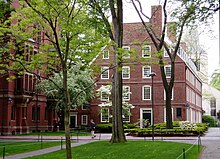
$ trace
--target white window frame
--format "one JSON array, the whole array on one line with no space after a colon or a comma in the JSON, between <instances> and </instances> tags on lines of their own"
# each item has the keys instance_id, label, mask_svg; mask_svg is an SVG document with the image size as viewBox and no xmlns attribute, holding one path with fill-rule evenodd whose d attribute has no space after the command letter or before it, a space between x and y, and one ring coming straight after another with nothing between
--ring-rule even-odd
<instances>
[{"instance_id":1,"label":"white window frame","mask_svg":"<svg viewBox=\"0 0 220 159\"><path fill-rule=\"evenodd\" d=\"M169 56L165 48L164 49L164 57L169 57ZM172 50L173 49L169 48L169 51L172 52Z\"/></svg>"},{"instance_id":2,"label":"white window frame","mask_svg":"<svg viewBox=\"0 0 220 159\"><path fill-rule=\"evenodd\" d=\"M123 86L123 99L125 101L130 101L130 86ZM129 89L127 90L129 91L125 92L124 91L127 87ZM126 95L124 94L126 93L128 94ZM124 98L125 96L128 98Z\"/></svg>"},{"instance_id":3,"label":"white window frame","mask_svg":"<svg viewBox=\"0 0 220 159\"><path fill-rule=\"evenodd\" d=\"M105 92L101 92L101 101L109 101L109 97L107 93ZM103 93L105 93L107 97L108 98L103 98Z\"/></svg>"},{"instance_id":4,"label":"white window frame","mask_svg":"<svg viewBox=\"0 0 220 159\"><path fill-rule=\"evenodd\" d=\"M166 122L166 107L164 107L164 122ZM174 121L174 117L173 108L171 108L172 112L172 121Z\"/></svg>"},{"instance_id":5,"label":"white window frame","mask_svg":"<svg viewBox=\"0 0 220 159\"><path fill-rule=\"evenodd\" d=\"M165 66L164 66L166 78L171 78L171 65L167 65ZM170 68L170 75L168 77L167 72L167 68Z\"/></svg>"},{"instance_id":6,"label":"white window frame","mask_svg":"<svg viewBox=\"0 0 220 159\"><path fill-rule=\"evenodd\" d=\"M109 71L109 67L102 67L101 70L101 79L109 79ZM104 73L105 75L107 71L107 75L108 77L103 77ZM106 71L104 71L105 69Z\"/></svg>"},{"instance_id":7,"label":"white window frame","mask_svg":"<svg viewBox=\"0 0 220 159\"><path fill-rule=\"evenodd\" d=\"M171 100L175 99L174 98L174 89L172 89L172 96ZM164 88L164 100L166 100L166 93Z\"/></svg>"},{"instance_id":8,"label":"white window frame","mask_svg":"<svg viewBox=\"0 0 220 159\"><path fill-rule=\"evenodd\" d=\"M151 71L151 66L142 66L142 78L151 78L148 73L148 75L145 75L145 70L143 69L148 68L149 68L149 74Z\"/></svg>"},{"instance_id":9,"label":"white window frame","mask_svg":"<svg viewBox=\"0 0 220 159\"><path fill-rule=\"evenodd\" d=\"M101 120L102 124L104 122L109 122L109 108L101 108L103 109L107 109L108 113L108 115L107 120L103 120L102 110L101 113Z\"/></svg>"},{"instance_id":10,"label":"white window frame","mask_svg":"<svg viewBox=\"0 0 220 159\"><path fill-rule=\"evenodd\" d=\"M88 115L82 115L81 118L81 125L88 125ZM83 120L85 116L86 119L85 124L83 121L85 120Z\"/></svg>"},{"instance_id":11,"label":"white window frame","mask_svg":"<svg viewBox=\"0 0 220 159\"><path fill-rule=\"evenodd\" d=\"M124 66L122 67L122 79L130 79L130 66ZM124 77L124 75L127 75L128 74L128 77ZM125 72L125 69L127 69L127 72ZM128 72L128 73L127 73Z\"/></svg>"},{"instance_id":12,"label":"white window frame","mask_svg":"<svg viewBox=\"0 0 220 159\"><path fill-rule=\"evenodd\" d=\"M128 56L126 56L122 54L123 59L129 59L130 57L130 52L129 54L130 48L130 46L124 46L122 47L124 50L125 53L126 51L126 55Z\"/></svg>"},{"instance_id":13,"label":"white window frame","mask_svg":"<svg viewBox=\"0 0 220 159\"><path fill-rule=\"evenodd\" d=\"M143 46L142 47L142 57L145 58L150 58L151 56L151 45L145 45ZM147 47L149 48L149 55L145 53L144 48L148 48Z\"/></svg>"},{"instance_id":14,"label":"white window frame","mask_svg":"<svg viewBox=\"0 0 220 159\"><path fill-rule=\"evenodd\" d=\"M140 128L143 128L143 112L146 111L150 111L151 115L151 121L150 126L152 124L153 116L152 112L152 108L140 108Z\"/></svg>"},{"instance_id":15,"label":"white window frame","mask_svg":"<svg viewBox=\"0 0 220 159\"><path fill-rule=\"evenodd\" d=\"M107 50L103 50L103 59L109 59L109 51ZM106 53L106 54L105 55L105 53ZM108 56L105 56L106 55Z\"/></svg>"},{"instance_id":16,"label":"white window frame","mask_svg":"<svg viewBox=\"0 0 220 159\"><path fill-rule=\"evenodd\" d=\"M122 117L123 119L123 122L130 123L130 115L126 115L128 116L128 120L124 120L125 118L125 114L124 116L123 114L124 117ZM130 114L130 109L128 107L128 111Z\"/></svg>"},{"instance_id":17,"label":"white window frame","mask_svg":"<svg viewBox=\"0 0 220 159\"><path fill-rule=\"evenodd\" d=\"M149 85L146 85L142 86L142 100L151 100L151 86ZM144 92L145 88L149 88L149 94L150 92L149 96L149 99L145 99L144 96Z\"/></svg>"}]
</instances>

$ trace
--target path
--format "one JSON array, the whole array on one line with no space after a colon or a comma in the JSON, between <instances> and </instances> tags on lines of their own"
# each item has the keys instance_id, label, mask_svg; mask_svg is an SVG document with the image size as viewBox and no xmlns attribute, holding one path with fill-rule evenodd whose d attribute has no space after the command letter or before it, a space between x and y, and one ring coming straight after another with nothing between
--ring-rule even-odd
<instances>
[{"instance_id":1,"label":"path","mask_svg":"<svg viewBox=\"0 0 220 159\"><path fill-rule=\"evenodd\" d=\"M220 129L218 128L209 128L209 130L206 134L205 136L201 137L203 147L204 145L205 147L200 158L201 159L220 159ZM99 140L108 140L111 138L111 134L97 134L97 135L96 139L91 139L91 137L89 136L74 136L73 135L72 140L78 141L76 143L72 143L72 147L74 147L92 142ZM61 146L57 146L40 150L39 150L26 153L9 156L6 156L5 159L18 159L44 154L51 152L56 151L61 149ZM155 140L159 140L174 141L188 143L193 143L199 138L195 137L155 137ZM30 141L37 141L39 138L36 136L0 136L1 141L16 141L20 140L25 141L23 140ZM142 137L138 137L126 136L127 140L150 140L153 138L149 137L144 138ZM44 141L51 140L60 140L61 138L62 137L54 136L44 136L43 139ZM65 148L65 146L62 147Z\"/></svg>"}]
</instances>

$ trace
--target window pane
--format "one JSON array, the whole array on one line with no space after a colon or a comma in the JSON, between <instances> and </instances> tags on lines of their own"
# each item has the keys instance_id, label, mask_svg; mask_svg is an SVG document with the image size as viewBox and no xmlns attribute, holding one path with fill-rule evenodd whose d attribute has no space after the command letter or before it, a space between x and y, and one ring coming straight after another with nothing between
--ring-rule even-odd
<instances>
[{"instance_id":1,"label":"window pane","mask_svg":"<svg viewBox=\"0 0 220 159\"><path fill-rule=\"evenodd\" d=\"M102 67L101 71L102 75L101 73L101 79L109 79L109 68L107 67Z\"/></svg>"},{"instance_id":2,"label":"window pane","mask_svg":"<svg viewBox=\"0 0 220 159\"><path fill-rule=\"evenodd\" d=\"M149 45L145 45L147 46L143 46L142 49L142 57L146 58L151 57L151 49Z\"/></svg>"},{"instance_id":3,"label":"window pane","mask_svg":"<svg viewBox=\"0 0 220 159\"><path fill-rule=\"evenodd\" d=\"M149 66L143 66L143 71L142 69L143 77L144 78L150 78L149 74L151 73L151 67Z\"/></svg>"},{"instance_id":4,"label":"window pane","mask_svg":"<svg viewBox=\"0 0 220 159\"><path fill-rule=\"evenodd\" d=\"M103 53L103 59L109 59L109 51L108 50L104 50Z\"/></svg>"},{"instance_id":5,"label":"window pane","mask_svg":"<svg viewBox=\"0 0 220 159\"><path fill-rule=\"evenodd\" d=\"M151 98L151 90L150 86L144 86L143 89L143 99L146 100L150 100Z\"/></svg>"},{"instance_id":6,"label":"window pane","mask_svg":"<svg viewBox=\"0 0 220 159\"><path fill-rule=\"evenodd\" d=\"M165 71L166 77L171 77L171 66L165 66Z\"/></svg>"},{"instance_id":7,"label":"window pane","mask_svg":"<svg viewBox=\"0 0 220 159\"><path fill-rule=\"evenodd\" d=\"M176 108L176 117L182 117L182 108Z\"/></svg>"},{"instance_id":8,"label":"window pane","mask_svg":"<svg viewBox=\"0 0 220 159\"><path fill-rule=\"evenodd\" d=\"M101 100L104 101L108 101L109 99L109 97L107 93L105 92L101 92Z\"/></svg>"},{"instance_id":9,"label":"window pane","mask_svg":"<svg viewBox=\"0 0 220 159\"><path fill-rule=\"evenodd\" d=\"M125 79L129 79L130 77L130 67L126 66L122 68L122 78Z\"/></svg>"},{"instance_id":10,"label":"window pane","mask_svg":"<svg viewBox=\"0 0 220 159\"><path fill-rule=\"evenodd\" d=\"M130 100L130 87L128 86L123 86L123 99L127 101L128 100Z\"/></svg>"},{"instance_id":11,"label":"window pane","mask_svg":"<svg viewBox=\"0 0 220 159\"><path fill-rule=\"evenodd\" d=\"M102 108L101 111L101 122L109 122L109 109L107 108Z\"/></svg>"},{"instance_id":12,"label":"window pane","mask_svg":"<svg viewBox=\"0 0 220 159\"><path fill-rule=\"evenodd\" d=\"M130 51L129 53L130 47L128 46L123 46L124 51L123 54L123 58L130 58Z\"/></svg>"}]
</instances>

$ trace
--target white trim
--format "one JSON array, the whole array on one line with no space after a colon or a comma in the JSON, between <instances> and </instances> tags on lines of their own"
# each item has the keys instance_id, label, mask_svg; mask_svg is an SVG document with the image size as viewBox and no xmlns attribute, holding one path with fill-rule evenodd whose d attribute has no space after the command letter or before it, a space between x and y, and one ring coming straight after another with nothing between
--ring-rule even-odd
<instances>
[{"instance_id":1,"label":"white trim","mask_svg":"<svg viewBox=\"0 0 220 159\"><path fill-rule=\"evenodd\" d=\"M88 125L88 115L82 115L81 118L81 125ZM83 121L83 117L86 117L86 122L84 124Z\"/></svg>"},{"instance_id":2,"label":"white trim","mask_svg":"<svg viewBox=\"0 0 220 159\"><path fill-rule=\"evenodd\" d=\"M146 85L142 86L142 100L151 100L151 86L149 85ZM150 98L149 99L145 99L144 96L144 89L145 87L149 88L149 90L150 96L149 94Z\"/></svg>"},{"instance_id":3,"label":"white trim","mask_svg":"<svg viewBox=\"0 0 220 159\"><path fill-rule=\"evenodd\" d=\"M170 68L170 74L171 72L171 65L166 65L164 66L166 78L171 78L171 75L168 76L166 72L166 68Z\"/></svg>"},{"instance_id":4,"label":"white trim","mask_svg":"<svg viewBox=\"0 0 220 159\"><path fill-rule=\"evenodd\" d=\"M103 51L102 55L103 53L103 59L109 59L109 50L103 50L102 53ZM105 53L107 52L107 57L105 57Z\"/></svg>"},{"instance_id":5,"label":"white trim","mask_svg":"<svg viewBox=\"0 0 220 159\"><path fill-rule=\"evenodd\" d=\"M174 100L174 87L172 90L172 96L171 100ZM164 100L166 100L166 93L164 88Z\"/></svg>"},{"instance_id":6,"label":"white trim","mask_svg":"<svg viewBox=\"0 0 220 159\"><path fill-rule=\"evenodd\" d=\"M151 73L151 66L142 66L142 78L152 78L148 75L145 76L144 68L145 70L145 68L149 68L149 73Z\"/></svg>"},{"instance_id":7,"label":"white trim","mask_svg":"<svg viewBox=\"0 0 220 159\"><path fill-rule=\"evenodd\" d=\"M164 107L164 122L166 122L166 107ZM173 108L171 108L172 112L172 120L173 122L174 118Z\"/></svg>"},{"instance_id":8,"label":"white trim","mask_svg":"<svg viewBox=\"0 0 220 159\"><path fill-rule=\"evenodd\" d=\"M130 99L130 86L123 86L123 96L124 101L129 101ZM128 93L128 98L124 98L124 93L127 93L127 92L124 92L124 88L125 89L128 88Z\"/></svg>"},{"instance_id":9,"label":"white trim","mask_svg":"<svg viewBox=\"0 0 220 159\"><path fill-rule=\"evenodd\" d=\"M169 56L165 48L164 49L164 57L169 57ZM173 51L171 50L173 49L169 48L170 53Z\"/></svg>"},{"instance_id":10,"label":"white trim","mask_svg":"<svg viewBox=\"0 0 220 159\"><path fill-rule=\"evenodd\" d=\"M105 120L106 121L102 120L103 115L102 117L102 110L101 113L101 122L109 122L109 108L100 108L103 109L107 109L108 110L108 114L107 121Z\"/></svg>"},{"instance_id":11,"label":"white trim","mask_svg":"<svg viewBox=\"0 0 220 159\"><path fill-rule=\"evenodd\" d=\"M109 101L109 97L107 93L105 92L101 92L101 101ZM105 93L107 97L107 99L105 98L103 98L103 93Z\"/></svg>"},{"instance_id":12,"label":"white trim","mask_svg":"<svg viewBox=\"0 0 220 159\"><path fill-rule=\"evenodd\" d=\"M130 79L130 66L123 66L122 69L122 79ZM128 73L128 77L124 77L124 74L126 73L126 76ZM126 71L125 73L125 69L127 69L127 73Z\"/></svg>"},{"instance_id":13,"label":"white trim","mask_svg":"<svg viewBox=\"0 0 220 159\"><path fill-rule=\"evenodd\" d=\"M123 122L129 123L130 121L130 115L128 115L128 121L124 121L125 116L124 118L122 114L122 116ZM130 112L130 108L128 108L129 114Z\"/></svg>"},{"instance_id":14,"label":"white trim","mask_svg":"<svg viewBox=\"0 0 220 159\"><path fill-rule=\"evenodd\" d=\"M143 45L141 49L142 55L142 57L145 58L150 58L151 56L151 45L144 45L144 47ZM144 48L149 48L149 56L146 55L148 54L144 54Z\"/></svg>"},{"instance_id":15,"label":"white trim","mask_svg":"<svg viewBox=\"0 0 220 159\"><path fill-rule=\"evenodd\" d=\"M140 128L143 128L143 112L144 110L148 110L149 111L150 109L151 117L151 123L149 124L152 124L153 116L152 112L152 108L140 108Z\"/></svg>"},{"instance_id":16,"label":"white trim","mask_svg":"<svg viewBox=\"0 0 220 159\"><path fill-rule=\"evenodd\" d=\"M109 71L109 67L103 66L105 67L101 67L101 79L109 79ZM107 71L107 75L108 77L103 77L103 73L106 73ZM105 69L106 71L104 71Z\"/></svg>"},{"instance_id":17,"label":"white trim","mask_svg":"<svg viewBox=\"0 0 220 159\"><path fill-rule=\"evenodd\" d=\"M130 52L129 54L130 48L130 46L122 46L122 47L124 50L124 52L129 51L125 54L127 54L127 56L125 56L122 54L123 59L129 59L130 57Z\"/></svg>"},{"instance_id":18,"label":"white trim","mask_svg":"<svg viewBox=\"0 0 220 159\"><path fill-rule=\"evenodd\" d=\"M71 116L75 116L75 127L79 126L77 124L77 114L72 114L74 115L70 115L69 122L71 126Z\"/></svg>"}]
</instances>

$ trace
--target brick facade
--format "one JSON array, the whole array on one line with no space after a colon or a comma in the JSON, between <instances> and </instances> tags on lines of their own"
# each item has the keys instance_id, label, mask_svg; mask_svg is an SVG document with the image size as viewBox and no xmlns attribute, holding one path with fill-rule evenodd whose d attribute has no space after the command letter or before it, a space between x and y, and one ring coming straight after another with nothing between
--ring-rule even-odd
<instances>
[{"instance_id":1,"label":"brick facade","mask_svg":"<svg viewBox=\"0 0 220 159\"><path fill-rule=\"evenodd\" d=\"M129 103L133 104L136 108L131 109L130 123L137 123L143 119L151 118L148 120L152 121L152 99L146 100L142 100L143 90L143 86L148 86L152 88L152 78L143 78L142 67L147 65L151 67L151 72L157 73L153 80L154 88L154 113L155 123L160 123L165 121L165 105L164 90L161 77L159 65L158 67L156 58L152 54L151 58L140 60L142 55L142 47L145 45L149 45L153 53L156 50L149 36L146 32L142 24L143 23L124 23L124 38L123 42L124 46L129 46L132 51L130 58L124 59L123 66L130 66L130 79L123 79L123 86L130 86L130 90L131 94ZM192 64L183 50L179 52L175 62L175 81L173 91L172 109L173 113L173 120L178 121L183 121L188 120L192 122L201 122L202 108L200 100L202 95L201 92L201 82L197 75L195 69L191 68ZM160 36L162 25L162 8L157 6L153 6L152 9L152 21L154 26L156 26L156 32ZM101 103L100 99L96 99L90 103L90 118L94 119L96 123L102 123L101 120L100 107L97 105ZM106 47L106 50L109 50L109 59L103 59L103 54L100 54L93 64L102 67L110 67L113 60L113 55L110 48ZM112 71L110 68L109 73L109 79L100 79L97 83L97 89L103 85L107 85L111 80L112 75ZM168 59L167 62L169 65L169 61L168 57L164 57L165 60ZM141 128L143 126L141 122L140 124ZM196 98L196 101L193 99Z\"/></svg>"}]
</instances>

